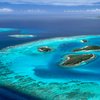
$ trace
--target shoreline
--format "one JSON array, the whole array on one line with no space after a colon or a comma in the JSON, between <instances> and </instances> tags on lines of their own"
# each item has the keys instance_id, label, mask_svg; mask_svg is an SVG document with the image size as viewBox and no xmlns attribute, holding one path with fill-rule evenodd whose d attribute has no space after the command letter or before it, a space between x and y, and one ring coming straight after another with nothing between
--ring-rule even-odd
<instances>
[{"instance_id":1,"label":"shoreline","mask_svg":"<svg viewBox=\"0 0 100 100\"><path fill-rule=\"evenodd\" d=\"M61 64L59 65L63 67L61 68L72 68L77 67L83 64L83 63L87 63L87 62L92 60L96 58L96 55L95 54L91 54L93 55L90 59L82 61L79 63L72 65L61 65ZM72 59L68 56L67 59L68 60ZM64 62L65 61L61 62L64 63Z\"/></svg>"},{"instance_id":2,"label":"shoreline","mask_svg":"<svg viewBox=\"0 0 100 100\"><path fill-rule=\"evenodd\" d=\"M77 36L73 36L69 37L71 36L67 37L58 37L45 39L42 39L29 42L23 43L13 46L9 46L4 48L0 50L0 52L7 49L11 48L15 48L21 46L30 45L34 43L37 44L37 43L42 44L40 43L50 42L52 39L53 43L55 41L61 41L66 40L67 42L71 40L76 40L77 38L84 39L85 37L88 38L86 37L91 38L93 38L97 36L99 36L100 38L100 35L79 35ZM54 41L53 42L53 40L54 40Z\"/></svg>"}]
</instances>

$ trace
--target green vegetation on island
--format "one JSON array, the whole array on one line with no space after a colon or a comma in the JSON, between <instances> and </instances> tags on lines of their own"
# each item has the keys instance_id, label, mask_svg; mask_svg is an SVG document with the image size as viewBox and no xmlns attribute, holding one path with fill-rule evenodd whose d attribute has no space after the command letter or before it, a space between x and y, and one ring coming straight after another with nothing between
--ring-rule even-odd
<instances>
[{"instance_id":1,"label":"green vegetation on island","mask_svg":"<svg viewBox=\"0 0 100 100\"><path fill-rule=\"evenodd\" d=\"M83 43L89 42L88 41L84 39L80 41L82 42Z\"/></svg>"},{"instance_id":2,"label":"green vegetation on island","mask_svg":"<svg viewBox=\"0 0 100 100\"><path fill-rule=\"evenodd\" d=\"M80 54L78 55L68 55L60 64L60 66L66 67L69 66L74 66L82 64L81 63L92 59L95 58L95 55L91 54Z\"/></svg>"},{"instance_id":3,"label":"green vegetation on island","mask_svg":"<svg viewBox=\"0 0 100 100\"><path fill-rule=\"evenodd\" d=\"M100 46L86 46L86 47L74 49L73 51L75 52L79 51L88 50L100 50Z\"/></svg>"},{"instance_id":4,"label":"green vegetation on island","mask_svg":"<svg viewBox=\"0 0 100 100\"><path fill-rule=\"evenodd\" d=\"M52 50L53 49L47 46L43 46L43 47L38 48L39 52L48 52Z\"/></svg>"}]
</instances>

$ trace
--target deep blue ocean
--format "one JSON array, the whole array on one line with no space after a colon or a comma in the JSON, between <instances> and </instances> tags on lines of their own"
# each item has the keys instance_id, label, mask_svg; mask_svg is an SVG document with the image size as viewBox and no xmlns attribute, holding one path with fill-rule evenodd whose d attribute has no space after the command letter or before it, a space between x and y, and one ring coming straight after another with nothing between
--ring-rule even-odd
<instances>
[{"instance_id":1,"label":"deep blue ocean","mask_svg":"<svg viewBox=\"0 0 100 100\"><path fill-rule=\"evenodd\" d=\"M17 20L19 19L13 20L0 20L0 28L14 28L15 30L6 32L1 31L0 34L0 49L3 48L7 47L8 46L24 43L30 41L38 40L42 39L46 39L56 37L64 37L80 35L97 35L95 34L99 35L100 33L100 19L66 19L60 18L56 19L52 18L48 19L42 18L44 19L40 18L35 19L37 18L33 19L28 20L26 19L20 20L21 19ZM12 34L32 34L36 36L33 38L28 38L24 39L22 38L18 39L9 37L7 36Z\"/></svg>"},{"instance_id":2,"label":"deep blue ocean","mask_svg":"<svg viewBox=\"0 0 100 100\"><path fill-rule=\"evenodd\" d=\"M11 30L9 31L0 31L0 49L2 49L9 46L13 46L15 45L38 40L51 38L58 37L69 37L73 36L88 35L100 35L100 19L64 19L66 18L62 19L58 18L59 19L42 19L34 18L36 19L31 19L25 20L27 19L19 20L21 19L11 20L0 20L0 28L11 28ZM8 89L1 87L0 90L0 100L31 100L31 98L16 92L12 92L12 89L11 91L7 88ZM36 36L32 38L15 38L9 37L9 35L13 35L16 34L31 34ZM39 100L36 98L34 98L34 100ZM4 94L8 94L9 95L4 95ZM16 98L11 98L14 97Z\"/></svg>"}]
</instances>

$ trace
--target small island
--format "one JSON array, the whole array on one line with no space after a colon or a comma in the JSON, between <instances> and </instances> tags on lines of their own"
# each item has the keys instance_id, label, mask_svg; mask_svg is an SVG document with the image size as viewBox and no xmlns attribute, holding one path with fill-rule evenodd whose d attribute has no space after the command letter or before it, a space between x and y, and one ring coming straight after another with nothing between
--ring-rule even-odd
<instances>
[{"instance_id":1,"label":"small island","mask_svg":"<svg viewBox=\"0 0 100 100\"><path fill-rule=\"evenodd\" d=\"M83 55L80 54L78 55L67 55L69 56L65 57L65 61L64 59L60 64L60 66L65 67L70 66L74 67L72 66L77 66L84 62L86 62L95 58L95 55L93 54L81 54Z\"/></svg>"},{"instance_id":2,"label":"small island","mask_svg":"<svg viewBox=\"0 0 100 100\"><path fill-rule=\"evenodd\" d=\"M9 35L9 37L18 38L31 38L36 37L34 35L26 34L18 34L14 35Z\"/></svg>"},{"instance_id":3,"label":"small island","mask_svg":"<svg viewBox=\"0 0 100 100\"><path fill-rule=\"evenodd\" d=\"M40 52L49 52L53 49L47 46L42 46L44 47L39 47L38 50Z\"/></svg>"},{"instance_id":4,"label":"small island","mask_svg":"<svg viewBox=\"0 0 100 100\"><path fill-rule=\"evenodd\" d=\"M86 46L86 47L74 49L73 51L76 52L86 50L86 51L91 50L100 50L100 46Z\"/></svg>"},{"instance_id":5,"label":"small island","mask_svg":"<svg viewBox=\"0 0 100 100\"><path fill-rule=\"evenodd\" d=\"M89 42L88 41L84 39L80 41L82 42L83 43Z\"/></svg>"}]
</instances>

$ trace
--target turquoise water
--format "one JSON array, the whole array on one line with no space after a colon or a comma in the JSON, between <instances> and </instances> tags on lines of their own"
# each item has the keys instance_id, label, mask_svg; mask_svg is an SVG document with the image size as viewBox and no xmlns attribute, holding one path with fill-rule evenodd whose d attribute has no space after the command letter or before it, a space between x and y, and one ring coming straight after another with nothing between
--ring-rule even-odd
<instances>
[{"instance_id":1,"label":"turquoise water","mask_svg":"<svg viewBox=\"0 0 100 100\"><path fill-rule=\"evenodd\" d=\"M38 97L44 100L99 100L100 98L100 81L99 83L100 77L100 67L99 69L100 61L100 51L90 51L86 52L86 51L77 52L73 52L73 49L83 47L85 46L96 45L100 46L100 36L98 35L92 35L90 36L80 36L56 38L31 42L15 46L5 48L0 51L0 85L8 86L9 87L21 92L29 95ZM76 67L73 67L67 66L67 68L62 68L59 64L65 55L69 55L70 54L95 54L96 58L92 60L80 65ZM48 52L40 52L39 53L38 48L42 46L48 46L52 48L52 51ZM81 42L82 39L85 39L89 42L83 43Z\"/></svg>"},{"instance_id":2,"label":"turquoise water","mask_svg":"<svg viewBox=\"0 0 100 100\"><path fill-rule=\"evenodd\" d=\"M0 28L0 32L5 32L17 30L13 28Z\"/></svg>"},{"instance_id":3,"label":"turquoise water","mask_svg":"<svg viewBox=\"0 0 100 100\"><path fill-rule=\"evenodd\" d=\"M13 47L10 47L0 52L0 61L9 69L15 72L23 75L27 75L32 78L38 81L47 82L65 82L70 80L89 81L99 81L100 77L99 78L100 74L99 68L100 60L99 55L100 57L100 51L91 51L85 52L87 51L75 52L71 51L76 48L92 45L100 45L100 36L80 36L82 37L58 38L50 39L46 40L42 40L21 45ZM97 57L93 60L83 64L76 67L70 68L70 65L69 68L61 68L63 67L59 66L60 62L65 55L69 55L67 54L95 54L96 56ZM52 48L53 50L50 52L45 53L41 52L38 51L38 48L42 46L48 46ZM86 43L82 43L81 40L83 39L87 39L89 41Z\"/></svg>"}]
</instances>

